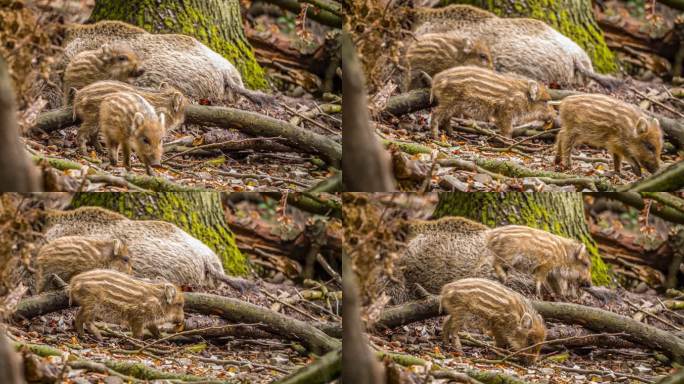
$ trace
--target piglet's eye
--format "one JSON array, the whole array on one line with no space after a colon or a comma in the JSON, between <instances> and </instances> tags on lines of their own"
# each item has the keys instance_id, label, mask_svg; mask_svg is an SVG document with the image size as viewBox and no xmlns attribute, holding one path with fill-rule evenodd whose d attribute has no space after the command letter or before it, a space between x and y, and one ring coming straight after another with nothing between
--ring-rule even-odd
<instances>
[{"instance_id":1,"label":"piglet's eye","mask_svg":"<svg viewBox=\"0 0 684 384\"><path fill-rule=\"evenodd\" d=\"M144 136L142 140L144 144L149 145L150 145L150 141L148 137Z\"/></svg>"},{"instance_id":2,"label":"piglet's eye","mask_svg":"<svg viewBox=\"0 0 684 384\"><path fill-rule=\"evenodd\" d=\"M128 257L123 257L122 261L123 260L125 262L129 262L130 261Z\"/></svg>"},{"instance_id":3,"label":"piglet's eye","mask_svg":"<svg viewBox=\"0 0 684 384\"><path fill-rule=\"evenodd\" d=\"M655 151L655 148L652 143L648 142L643 142L643 143L647 150L651 151Z\"/></svg>"},{"instance_id":4,"label":"piglet's eye","mask_svg":"<svg viewBox=\"0 0 684 384\"><path fill-rule=\"evenodd\" d=\"M118 56L117 59L118 61L123 62L128 60L129 59L125 56Z\"/></svg>"}]
</instances>

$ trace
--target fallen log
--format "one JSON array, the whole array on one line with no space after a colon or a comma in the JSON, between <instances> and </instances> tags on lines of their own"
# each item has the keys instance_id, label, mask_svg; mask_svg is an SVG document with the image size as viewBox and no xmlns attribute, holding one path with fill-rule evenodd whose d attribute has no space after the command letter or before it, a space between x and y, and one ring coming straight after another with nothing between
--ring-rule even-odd
<instances>
[{"instance_id":1,"label":"fallen log","mask_svg":"<svg viewBox=\"0 0 684 384\"><path fill-rule=\"evenodd\" d=\"M193 311L209 315L219 315L227 320L242 323L264 323L268 331L289 339L295 339L301 341L303 345L316 353L324 353L335 349L342 345L340 341L327 335L322 331L307 323L259 306L236 299L209 294L199 293L184 293L186 310ZM22 319L28 319L48 313L68 308L70 303L66 291L56 291L30 297L21 301L18 305L13 318L16 322Z\"/></svg>"},{"instance_id":2,"label":"fallen log","mask_svg":"<svg viewBox=\"0 0 684 384\"><path fill-rule=\"evenodd\" d=\"M341 163L342 151L341 145L328 137L318 134L283 121L253 112L226 107L193 105L188 105L186 112L186 123L202 125L212 125L224 128L235 128L249 135L259 137L282 137L289 145L306 153L320 154L329 164L339 168ZM79 120L73 121L73 111L67 107L40 114L31 130L41 130L47 132L55 131L76 124Z\"/></svg>"},{"instance_id":3,"label":"fallen log","mask_svg":"<svg viewBox=\"0 0 684 384\"><path fill-rule=\"evenodd\" d=\"M320 23L335 28L342 28L342 18L339 13L333 11L338 8L334 4L321 1L314 2L313 0L304 1L290 0L266 0L266 2L273 4L292 12L296 14L300 13L304 3L316 4L319 7L309 7L306 12L307 17Z\"/></svg>"},{"instance_id":4,"label":"fallen log","mask_svg":"<svg viewBox=\"0 0 684 384\"><path fill-rule=\"evenodd\" d=\"M635 192L616 192L606 193L600 192L593 195L600 196L619 201L635 208L641 210L645 207L645 203L641 195ZM684 214L680 211L671 207L658 204L652 204L650 208L650 213L658 216L674 223L684 224Z\"/></svg>"},{"instance_id":5,"label":"fallen log","mask_svg":"<svg viewBox=\"0 0 684 384\"><path fill-rule=\"evenodd\" d=\"M309 365L273 383L276 384L321 384L328 383L338 378L342 369L342 353L341 348L328 353Z\"/></svg>"},{"instance_id":6,"label":"fallen log","mask_svg":"<svg viewBox=\"0 0 684 384\"><path fill-rule=\"evenodd\" d=\"M664 192L675 191L683 187L684 187L684 161L680 161L645 178L639 180L633 183L620 188L621 191L638 192Z\"/></svg>"},{"instance_id":7,"label":"fallen log","mask_svg":"<svg viewBox=\"0 0 684 384\"><path fill-rule=\"evenodd\" d=\"M623 332L627 334L626 339L640 345L663 351L675 361L681 364L684 360L684 341L671 333L659 329L650 325L641 323L630 318L601 309L575 304L554 302L532 301L533 306L543 318L556 320L566 324L578 324L597 332L616 333ZM393 328L401 325L434 317L439 316L439 296L434 296L424 300L411 302L385 310L375 327L382 327Z\"/></svg>"},{"instance_id":8,"label":"fallen log","mask_svg":"<svg viewBox=\"0 0 684 384\"><path fill-rule=\"evenodd\" d=\"M267 325L269 331L289 339L296 339L301 341L304 346L316 353L322 354L333 350L341 346L341 341L333 338L318 329L307 323L281 314L264 307L259 306L236 299L203 293L184 293L185 299L185 309L206 314L213 314L218 315L230 321L246 323L263 323Z\"/></svg>"}]
</instances>

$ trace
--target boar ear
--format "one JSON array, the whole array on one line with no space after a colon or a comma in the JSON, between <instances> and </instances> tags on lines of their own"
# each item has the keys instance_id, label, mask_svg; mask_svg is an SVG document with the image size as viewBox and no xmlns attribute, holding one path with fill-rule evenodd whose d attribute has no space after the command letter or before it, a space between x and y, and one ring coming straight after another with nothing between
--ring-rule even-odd
<instances>
[{"instance_id":1,"label":"boar ear","mask_svg":"<svg viewBox=\"0 0 684 384\"><path fill-rule=\"evenodd\" d=\"M123 254L123 244L121 240L117 239L115 239L114 242L114 249L113 253L115 257L120 256Z\"/></svg>"},{"instance_id":2,"label":"boar ear","mask_svg":"<svg viewBox=\"0 0 684 384\"><path fill-rule=\"evenodd\" d=\"M141 112L136 112L133 118L132 124L133 132L136 132L141 127L144 122L144 116Z\"/></svg>"},{"instance_id":3,"label":"boar ear","mask_svg":"<svg viewBox=\"0 0 684 384\"><path fill-rule=\"evenodd\" d=\"M464 39L464 43L463 52L465 53L469 53L471 52L473 48L473 44L471 40L467 38Z\"/></svg>"},{"instance_id":4,"label":"boar ear","mask_svg":"<svg viewBox=\"0 0 684 384\"><path fill-rule=\"evenodd\" d=\"M637 135L640 135L646 132L648 128L648 123L645 117L640 117L637 123L636 127L636 131Z\"/></svg>"},{"instance_id":5,"label":"boar ear","mask_svg":"<svg viewBox=\"0 0 684 384\"><path fill-rule=\"evenodd\" d=\"M581 256L586 250L586 246L582 243L580 243L579 246L578 246L575 248L574 259L579 260Z\"/></svg>"},{"instance_id":6,"label":"boar ear","mask_svg":"<svg viewBox=\"0 0 684 384\"><path fill-rule=\"evenodd\" d=\"M112 47L108 44L104 44L101 48L102 56L103 60L108 61L110 61L112 57Z\"/></svg>"},{"instance_id":7,"label":"boar ear","mask_svg":"<svg viewBox=\"0 0 684 384\"><path fill-rule=\"evenodd\" d=\"M159 90L162 90L167 88L168 87L168 83L164 81L159 84Z\"/></svg>"},{"instance_id":8,"label":"boar ear","mask_svg":"<svg viewBox=\"0 0 684 384\"><path fill-rule=\"evenodd\" d=\"M532 101L537 101L539 98L540 91L539 90L539 84L535 81L531 81L529 82L528 83L528 89L529 99Z\"/></svg>"},{"instance_id":9,"label":"boar ear","mask_svg":"<svg viewBox=\"0 0 684 384\"><path fill-rule=\"evenodd\" d=\"M659 130L660 128L660 124L658 119L657 118L653 118L652 121L652 125L658 128Z\"/></svg>"},{"instance_id":10,"label":"boar ear","mask_svg":"<svg viewBox=\"0 0 684 384\"><path fill-rule=\"evenodd\" d=\"M176 92L174 93L173 102L173 111L177 113L178 112L179 112L182 101L183 96L180 92Z\"/></svg>"},{"instance_id":11,"label":"boar ear","mask_svg":"<svg viewBox=\"0 0 684 384\"><path fill-rule=\"evenodd\" d=\"M159 120L162 127L165 127L165 123L166 115L164 112L160 112L159 115Z\"/></svg>"},{"instance_id":12,"label":"boar ear","mask_svg":"<svg viewBox=\"0 0 684 384\"><path fill-rule=\"evenodd\" d=\"M164 289L165 299L167 303L168 304L172 304L177 293L176 287L174 285L170 284L165 284Z\"/></svg>"},{"instance_id":13,"label":"boar ear","mask_svg":"<svg viewBox=\"0 0 684 384\"><path fill-rule=\"evenodd\" d=\"M520 326L524 329L530 329L532 326L532 317L529 313L525 313L522 317L520 322Z\"/></svg>"}]
</instances>

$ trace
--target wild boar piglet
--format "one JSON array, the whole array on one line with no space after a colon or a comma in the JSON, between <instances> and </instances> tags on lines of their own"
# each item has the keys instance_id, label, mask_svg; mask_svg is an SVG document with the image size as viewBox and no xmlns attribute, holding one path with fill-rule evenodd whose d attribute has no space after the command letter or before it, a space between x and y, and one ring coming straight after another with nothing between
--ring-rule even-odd
<instances>
[{"instance_id":1,"label":"wild boar piglet","mask_svg":"<svg viewBox=\"0 0 684 384\"><path fill-rule=\"evenodd\" d=\"M159 325L169 322L174 324L177 331L182 330L184 323L184 298L181 290L176 286L167 282L152 282L133 277L116 271L99 269L81 273L73 277L69 286L70 302L81 306L73 324L80 337L84 337L84 327L88 329L97 339L102 340L101 334L94 324L96 320L119 324L128 324L135 338L142 339L145 328L149 330L154 337L160 337Z\"/></svg>"},{"instance_id":2,"label":"wild boar piglet","mask_svg":"<svg viewBox=\"0 0 684 384\"><path fill-rule=\"evenodd\" d=\"M498 347L518 350L532 346L544 341L546 336L546 328L542 318L525 298L516 292L495 281L478 278L466 278L448 284L443 287L441 294L441 308L449 315L443 325L443 337L446 344L453 337L455 347L462 353L462 348L458 333L464 326L474 326L492 334ZM539 355L541 344L519 353L527 362L535 362Z\"/></svg>"}]
</instances>

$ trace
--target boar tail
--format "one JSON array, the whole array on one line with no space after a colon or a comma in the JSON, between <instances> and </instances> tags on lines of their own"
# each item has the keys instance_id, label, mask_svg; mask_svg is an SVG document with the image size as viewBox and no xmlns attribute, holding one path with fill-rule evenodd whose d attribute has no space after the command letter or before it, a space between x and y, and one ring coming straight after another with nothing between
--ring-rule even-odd
<instances>
[{"instance_id":1,"label":"boar tail","mask_svg":"<svg viewBox=\"0 0 684 384\"><path fill-rule=\"evenodd\" d=\"M240 291L243 295L246 291L254 289L255 285L254 283L248 280L236 277L231 277L226 275L221 268L220 264L215 266L213 265L208 266L207 269L208 274L215 280L226 284Z\"/></svg>"}]
</instances>

